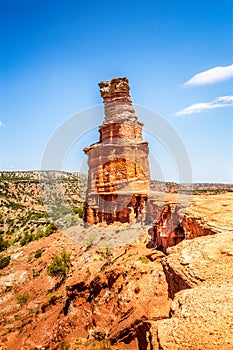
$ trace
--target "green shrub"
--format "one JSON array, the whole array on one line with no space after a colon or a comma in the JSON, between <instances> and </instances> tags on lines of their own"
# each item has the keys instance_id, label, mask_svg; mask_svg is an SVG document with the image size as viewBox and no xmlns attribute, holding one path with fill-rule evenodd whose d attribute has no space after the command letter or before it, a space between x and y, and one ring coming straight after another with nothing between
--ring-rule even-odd
<instances>
[{"instance_id":1,"label":"green shrub","mask_svg":"<svg viewBox=\"0 0 233 350\"><path fill-rule=\"evenodd\" d=\"M36 233L35 238L35 240L39 240L39 239L44 237L45 235L45 233L41 230L40 230Z\"/></svg>"},{"instance_id":2,"label":"green shrub","mask_svg":"<svg viewBox=\"0 0 233 350\"><path fill-rule=\"evenodd\" d=\"M139 259L141 262L146 264L150 262L150 261L147 257L143 256L144 257L140 257Z\"/></svg>"},{"instance_id":3,"label":"green shrub","mask_svg":"<svg viewBox=\"0 0 233 350\"><path fill-rule=\"evenodd\" d=\"M70 347L69 343L65 341L62 341L59 346L60 349L63 350L68 350Z\"/></svg>"},{"instance_id":4,"label":"green shrub","mask_svg":"<svg viewBox=\"0 0 233 350\"><path fill-rule=\"evenodd\" d=\"M13 239L13 244L14 244L20 241L22 238L21 234L20 234Z\"/></svg>"},{"instance_id":5,"label":"green shrub","mask_svg":"<svg viewBox=\"0 0 233 350\"><path fill-rule=\"evenodd\" d=\"M27 232L23 235L25 236L21 239L20 240L20 245L23 246L29 243L34 240L34 235L31 233Z\"/></svg>"},{"instance_id":6,"label":"green shrub","mask_svg":"<svg viewBox=\"0 0 233 350\"><path fill-rule=\"evenodd\" d=\"M112 254L111 250L109 246L107 246L102 250L101 249L100 253L103 259L107 260L108 263L110 263L112 259Z\"/></svg>"},{"instance_id":7,"label":"green shrub","mask_svg":"<svg viewBox=\"0 0 233 350\"><path fill-rule=\"evenodd\" d=\"M1 252L7 248L8 248L10 244L9 240L5 240L2 235L1 233L0 238L0 252Z\"/></svg>"},{"instance_id":8,"label":"green shrub","mask_svg":"<svg viewBox=\"0 0 233 350\"><path fill-rule=\"evenodd\" d=\"M38 249L35 253L34 257L36 258L40 258L42 254L43 250L44 249Z\"/></svg>"},{"instance_id":9,"label":"green shrub","mask_svg":"<svg viewBox=\"0 0 233 350\"><path fill-rule=\"evenodd\" d=\"M84 211L84 207L82 206L80 207L75 207L73 210L75 214L78 214L79 218L83 218Z\"/></svg>"},{"instance_id":10,"label":"green shrub","mask_svg":"<svg viewBox=\"0 0 233 350\"><path fill-rule=\"evenodd\" d=\"M13 209L13 210L24 209L24 206L22 204L10 201L6 204L7 207Z\"/></svg>"},{"instance_id":11,"label":"green shrub","mask_svg":"<svg viewBox=\"0 0 233 350\"><path fill-rule=\"evenodd\" d=\"M103 340L101 340L99 346L100 344L100 350L109 350L111 349L110 345L111 347L111 344L109 340L105 339Z\"/></svg>"},{"instance_id":12,"label":"green shrub","mask_svg":"<svg viewBox=\"0 0 233 350\"><path fill-rule=\"evenodd\" d=\"M31 233L33 232L26 231L23 237L21 238L20 239L20 245L23 246L35 240L39 240L41 238L46 237L50 235L57 230L57 227L52 223L48 225L45 232L44 232L41 230L40 230L35 234Z\"/></svg>"},{"instance_id":13,"label":"green shrub","mask_svg":"<svg viewBox=\"0 0 233 350\"><path fill-rule=\"evenodd\" d=\"M27 303L28 300L30 296L28 295L30 294L21 294L23 295L19 295L17 298L17 303L21 306L22 306Z\"/></svg>"},{"instance_id":14,"label":"green shrub","mask_svg":"<svg viewBox=\"0 0 233 350\"><path fill-rule=\"evenodd\" d=\"M56 231L57 231L57 228L55 224L53 223L49 224L46 228L46 230L44 236L46 237L50 235Z\"/></svg>"},{"instance_id":15,"label":"green shrub","mask_svg":"<svg viewBox=\"0 0 233 350\"><path fill-rule=\"evenodd\" d=\"M2 269L9 265L11 258L10 256L3 256L1 257L0 258L0 269Z\"/></svg>"},{"instance_id":16,"label":"green shrub","mask_svg":"<svg viewBox=\"0 0 233 350\"><path fill-rule=\"evenodd\" d=\"M48 302L51 304L55 304L57 300L62 298L62 295L60 294L56 294L54 290L52 292L48 294Z\"/></svg>"},{"instance_id":17,"label":"green shrub","mask_svg":"<svg viewBox=\"0 0 233 350\"><path fill-rule=\"evenodd\" d=\"M105 262L104 266L109 265L111 265L113 262L113 255L111 251L111 248L108 246L107 246L104 248L99 249L98 253L100 253L101 257L99 259L100 261L104 261Z\"/></svg>"},{"instance_id":18,"label":"green shrub","mask_svg":"<svg viewBox=\"0 0 233 350\"><path fill-rule=\"evenodd\" d=\"M54 256L50 264L47 268L47 271L50 276L55 277L61 277L66 276L67 273L70 267L70 255L72 254L68 254L65 249L63 249L60 255L54 255Z\"/></svg>"}]
</instances>

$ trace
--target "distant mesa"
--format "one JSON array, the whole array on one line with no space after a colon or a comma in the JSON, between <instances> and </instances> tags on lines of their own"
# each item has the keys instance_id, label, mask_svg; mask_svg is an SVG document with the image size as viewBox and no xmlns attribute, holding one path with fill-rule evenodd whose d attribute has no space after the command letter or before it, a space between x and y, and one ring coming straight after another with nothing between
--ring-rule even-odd
<instances>
[{"instance_id":1,"label":"distant mesa","mask_svg":"<svg viewBox=\"0 0 233 350\"><path fill-rule=\"evenodd\" d=\"M136 115L129 92L130 90L128 79L124 78L115 78L110 81L104 81L99 83L101 97L103 98L105 116L102 124L99 128L100 137L98 142L84 149L85 154L88 156L88 183L84 216L84 220L88 226L102 222L109 224L117 221L122 223L127 222L133 223L136 220L145 221L145 211L149 188L150 176L148 157L149 150L148 143L142 140L142 124Z\"/></svg>"}]
</instances>

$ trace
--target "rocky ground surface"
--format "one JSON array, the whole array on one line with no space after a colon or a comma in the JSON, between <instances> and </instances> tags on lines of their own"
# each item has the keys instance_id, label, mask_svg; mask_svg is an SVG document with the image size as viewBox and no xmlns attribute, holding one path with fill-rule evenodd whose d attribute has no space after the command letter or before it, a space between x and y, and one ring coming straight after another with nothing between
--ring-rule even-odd
<instances>
[{"instance_id":1,"label":"rocky ground surface","mask_svg":"<svg viewBox=\"0 0 233 350\"><path fill-rule=\"evenodd\" d=\"M220 232L228 232L233 230L233 219L232 221L233 205L232 203L233 199L233 193L231 192L224 193L213 195L199 195L191 197L191 203L189 207L187 212L189 217L195 217L199 219L202 224L205 224L216 233Z\"/></svg>"},{"instance_id":2,"label":"rocky ground surface","mask_svg":"<svg viewBox=\"0 0 233 350\"><path fill-rule=\"evenodd\" d=\"M136 224L96 226L86 230L81 224L67 228L22 245L19 240L12 241L8 249L1 244L0 266L0 350L77 350L101 350L105 349L122 350L215 350L233 350L233 251L232 192L226 190L209 195L199 194L189 197L189 205L183 207L184 215L183 224L191 236L174 247L169 248L166 255L159 251L145 248L149 238L146 227ZM5 192L1 195L4 228L7 229L6 220L12 214L15 221L18 216L41 210L34 198L40 199L36 189L23 182L20 173L15 181L4 179L2 185ZM170 203L172 207L177 201L177 193L168 193L161 199L159 190L154 192L155 198L159 203ZM67 184L63 186L73 199L74 208L77 203L73 186ZM20 222L20 228L15 228L14 233L8 231L3 234L13 238L24 229ZM35 224L38 218L24 220L28 230ZM23 195L25 188L30 205L24 206ZM10 203L23 204L23 209L18 207ZM51 265L55 272L51 274Z\"/></svg>"},{"instance_id":3,"label":"rocky ground surface","mask_svg":"<svg viewBox=\"0 0 233 350\"><path fill-rule=\"evenodd\" d=\"M231 232L233 228L232 211L233 213L233 192L220 193L213 195L187 195L172 193L152 192L151 195L161 208L168 203L173 209L177 204L180 208L179 212L182 218L189 227L190 231L192 231L191 238L201 235L203 235L197 232L198 228L205 230L208 234L212 234L222 232Z\"/></svg>"},{"instance_id":4,"label":"rocky ground surface","mask_svg":"<svg viewBox=\"0 0 233 350\"><path fill-rule=\"evenodd\" d=\"M160 321L158 329L158 338L161 350L198 349L233 349L233 232L224 233L226 232L211 236L199 237L189 241L183 241L178 245L169 249L169 255L162 259L164 270L168 284L169 295L173 300L170 313L170 318Z\"/></svg>"},{"instance_id":5,"label":"rocky ground surface","mask_svg":"<svg viewBox=\"0 0 233 350\"><path fill-rule=\"evenodd\" d=\"M225 195L226 202L222 196L222 206L218 197L212 204L223 208L222 215L226 214L226 219L218 222L219 233L195 238L191 240L185 240L176 246L168 249L168 256L154 249L146 249L145 244L148 239L146 228L141 228L141 235L137 236L137 241L115 248L93 246L93 241L84 246L58 232L22 247L16 244L8 248L7 254L11 257L9 265L1 269L0 283L1 287L1 310L0 314L1 324L1 350L22 349L79 349L148 350L189 349L193 350L216 349L233 349L232 315L233 305L232 283L233 279L233 234L230 219L230 208L229 195ZM54 277L48 274L48 269L55 254L60 254L64 248L71 256L71 266L65 277ZM198 221L199 228L208 224L207 216L212 224L210 202L205 219L193 221L193 228ZM112 226L105 229L113 235L118 228ZM205 202L204 198L199 198L199 205ZM125 235L131 231L125 226ZM199 210L193 203L192 210ZM101 228L95 227L96 235Z\"/></svg>"},{"instance_id":6,"label":"rocky ground surface","mask_svg":"<svg viewBox=\"0 0 233 350\"><path fill-rule=\"evenodd\" d=\"M7 251L11 258L10 264L1 270L0 282L1 288L1 310L0 314L1 350L58 349L119 349L141 350L158 349L189 349L193 350L216 349L233 349L233 289L233 233L221 233L210 236L200 237L182 242L178 245L169 249L169 255L165 256L162 252L145 248L146 235L142 234L141 238L136 242L114 250L80 246L60 233L55 233L50 236L22 247L12 247ZM48 274L48 268L55 254L61 253L64 248L71 256L71 266L65 277L53 277Z\"/></svg>"},{"instance_id":7,"label":"rocky ground surface","mask_svg":"<svg viewBox=\"0 0 233 350\"><path fill-rule=\"evenodd\" d=\"M157 337L153 335L160 320L168 317L171 300L169 299L166 280L160 260L164 253L147 250L143 238L137 242L115 250L90 248L83 248L59 233L56 233L37 242L32 242L23 248L11 247L8 253L12 256L10 264L1 271L0 283L1 287L1 310L0 314L1 326L1 349L25 349L136 349L158 348ZM60 253L64 247L71 256L71 266L67 276L60 278L49 276L47 268L55 254ZM42 253L38 258L38 249Z\"/></svg>"}]
</instances>

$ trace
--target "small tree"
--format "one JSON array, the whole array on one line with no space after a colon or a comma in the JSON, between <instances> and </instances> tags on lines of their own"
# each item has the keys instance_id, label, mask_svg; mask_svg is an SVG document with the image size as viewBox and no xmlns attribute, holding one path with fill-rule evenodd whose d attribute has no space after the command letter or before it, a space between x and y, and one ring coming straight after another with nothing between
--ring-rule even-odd
<instances>
[{"instance_id":1,"label":"small tree","mask_svg":"<svg viewBox=\"0 0 233 350\"><path fill-rule=\"evenodd\" d=\"M72 254L68 254L65 249L63 249L60 255L55 254L50 264L47 269L48 274L53 277L55 277L57 278L66 276L71 264L70 261L70 255Z\"/></svg>"}]
</instances>

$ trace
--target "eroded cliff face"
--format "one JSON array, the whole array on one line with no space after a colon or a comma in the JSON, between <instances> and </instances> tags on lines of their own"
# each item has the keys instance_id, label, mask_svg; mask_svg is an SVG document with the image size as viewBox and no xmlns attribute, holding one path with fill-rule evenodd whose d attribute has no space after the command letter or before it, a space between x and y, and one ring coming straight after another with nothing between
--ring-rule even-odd
<instances>
[{"instance_id":1,"label":"eroded cliff face","mask_svg":"<svg viewBox=\"0 0 233 350\"><path fill-rule=\"evenodd\" d=\"M168 286L169 297L173 300L168 318L159 321L157 333L160 350L183 350L225 349L229 350L233 349L233 315L232 311L233 303L233 291L232 287L233 277L233 234L232 211L232 193L226 196L221 194L214 196L198 196L192 199L191 207L186 209L185 214L172 204L166 204L162 210L157 207L157 216L153 227L149 231L151 235L150 245L165 252L167 256L161 259ZM201 207L202 211L196 210Z\"/></svg>"},{"instance_id":2,"label":"eroded cliff face","mask_svg":"<svg viewBox=\"0 0 233 350\"><path fill-rule=\"evenodd\" d=\"M194 350L215 349L224 349L229 350L233 349L233 287L233 232L225 232L209 236L199 237L192 240L183 241L178 245L168 249L169 255L162 259L164 270L168 284L169 294L174 300L172 304L169 318L160 322L158 328L158 338L161 350L169 350L190 349Z\"/></svg>"},{"instance_id":3,"label":"eroded cliff face","mask_svg":"<svg viewBox=\"0 0 233 350\"><path fill-rule=\"evenodd\" d=\"M191 216L188 212L185 215L182 209L177 206L167 204L160 208L158 205L153 205L153 208L149 214L154 216L153 224L149 231L151 238L147 245L148 248L156 248L166 253L167 253L169 247L173 247L185 239L191 239L202 236L215 234L219 232L217 228L208 224L205 220L200 217Z\"/></svg>"},{"instance_id":4,"label":"eroded cliff face","mask_svg":"<svg viewBox=\"0 0 233 350\"><path fill-rule=\"evenodd\" d=\"M88 177L88 183L84 221L89 225L96 224L100 222L112 223L116 221L133 223L137 219L145 221L145 207L147 199L150 179L148 159L148 143L142 140L142 123L139 122L132 104L129 92L130 89L127 78L117 78L110 81L99 83L100 90L104 103L105 116L103 124L99 127L100 137L99 142L85 148L84 151L88 157L88 164L89 168Z\"/></svg>"}]
</instances>

